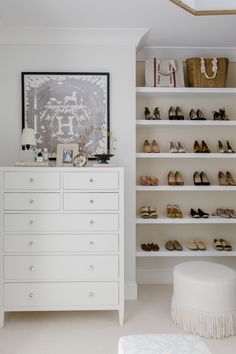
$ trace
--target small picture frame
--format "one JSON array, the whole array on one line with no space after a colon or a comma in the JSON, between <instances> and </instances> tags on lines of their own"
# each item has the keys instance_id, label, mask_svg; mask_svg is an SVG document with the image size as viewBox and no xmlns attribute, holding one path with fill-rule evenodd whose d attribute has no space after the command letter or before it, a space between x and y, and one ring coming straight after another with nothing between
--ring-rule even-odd
<instances>
[{"instance_id":1,"label":"small picture frame","mask_svg":"<svg viewBox=\"0 0 236 354\"><path fill-rule=\"evenodd\" d=\"M79 150L78 144L57 144L57 153L56 164L59 168L59 166L64 166L69 167L73 166L73 161L75 156L78 155L78 148Z\"/></svg>"},{"instance_id":2,"label":"small picture frame","mask_svg":"<svg viewBox=\"0 0 236 354\"><path fill-rule=\"evenodd\" d=\"M85 154L81 153L80 153L74 157L73 162L73 166L76 167L82 167L86 166L87 162L88 162L88 158Z\"/></svg>"}]
</instances>

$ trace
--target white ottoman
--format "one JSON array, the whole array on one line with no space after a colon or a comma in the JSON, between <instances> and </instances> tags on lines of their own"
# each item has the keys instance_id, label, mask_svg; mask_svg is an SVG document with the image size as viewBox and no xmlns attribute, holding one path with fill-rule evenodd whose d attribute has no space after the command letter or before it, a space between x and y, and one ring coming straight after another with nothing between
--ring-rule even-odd
<instances>
[{"instance_id":1,"label":"white ottoman","mask_svg":"<svg viewBox=\"0 0 236 354\"><path fill-rule=\"evenodd\" d=\"M145 334L143 335L134 335L122 337L120 338L118 348L118 354L211 354L205 343L198 337L190 335L168 334Z\"/></svg>"},{"instance_id":2,"label":"white ottoman","mask_svg":"<svg viewBox=\"0 0 236 354\"><path fill-rule=\"evenodd\" d=\"M174 269L174 288L171 308L172 314L172 318L177 326L191 333L206 337L221 338L236 334L236 272L231 268L215 263L199 261L180 263Z\"/></svg>"}]
</instances>

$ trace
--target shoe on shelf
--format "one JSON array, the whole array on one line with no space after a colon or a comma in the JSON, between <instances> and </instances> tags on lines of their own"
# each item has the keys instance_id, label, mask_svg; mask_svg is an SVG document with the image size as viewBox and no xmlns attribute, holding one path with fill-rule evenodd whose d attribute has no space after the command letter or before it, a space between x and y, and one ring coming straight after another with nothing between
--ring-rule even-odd
<instances>
[{"instance_id":1,"label":"shoe on shelf","mask_svg":"<svg viewBox=\"0 0 236 354\"><path fill-rule=\"evenodd\" d=\"M178 149L176 145L171 141L170 144L169 152L172 153L177 153L178 151Z\"/></svg>"},{"instance_id":2,"label":"shoe on shelf","mask_svg":"<svg viewBox=\"0 0 236 354\"><path fill-rule=\"evenodd\" d=\"M206 174L205 172L204 174L203 170L200 174L201 181L201 185L210 185L210 182Z\"/></svg>"},{"instance_id":3,"label":"shoe on shelf","mask_svg":"<svg viewBox=\"0 0 236 354\"><path fill-rule=\"evenodd\" d=\"M193 179L194 185L198 185L196 186L202 185L202 180L200 175L196 170L193 176Z\"/></svg>"},{"instance_id":4,"label":"shoe on shelf","mask_svg":"<svg viewBox=\"0 0 236 354\"><path fill-rule=\"evenodd\" d=\"M159 185L159 179L158 178L154 176L150 176L149 178L148 176L148 180L149 184L147 185L151 186L155 186Z\"/></svg>"},{"instance_id":5,"label":"shoe on shelf","mask_svg":"<svg viewBox=\"0 0 236 354\"><path fill-rule=\"evenodd\" d=\"M176 171L175 176L175 185L180 186L184 185L183 177L182 176L180 172L178 171Z\"/></svg>"},{"instance_id":6,"label":"shoe on shelf","mask_svg":"<svg viewBox=\"0 0 236 354\"><path fill-rule=\"evenodd\" d=\"M207 248L205 243L204 242L200 240L196 240L195 242L198 248L198 250L202 250L200 251L206 250L206 248Z\"/></svg>"},{"instance_id":7,"label":"shoe on shelf","mask_svg":"<svg viewBox=\"0 0 236 354\"><path fill-rule=\"evenodd\" d=\"M174 244L172 240L170 240L165 243L165 248L169 251L174 251L175 249L175 248Z\"/></svg>"},{"instance_id":8,"label":"shoe on shelf","mask_svg":"<svg viewBox=\"0 0 236 354\"><path fill-rule=\"evenodd\" d=\"M175 218L175 215L173 211L173 205L169 204L167 206L167 217L170 218Z\"/></svg>"},{"instance_id":9,"label":"shoe on shelf","mask_svg":"<svg viewBox=\"0 0 236 354\"><path fill-rule=\"evenodd\" d=\"M150 208L148 206L144 206L140 208L140 214L141 218L145 219L149 219L150 217Z\"/></svg>"},{"instance_id":10,"label":"shoe on shelf","mask_svg":"<svg viewBox=\"0 0 236 354\"><path fill-rule=\"evenodd\" d=\"M203 139L202 141L202 152L205 153L210 153L211 151L208 147L205 141Z\"/></svg>"},{"instance_id":11,"label":"shoe on shelf","mask_svg":"<svg viewBox=\"0 0 236 354\"><path fill-rule=\"evenodd\" d=\"M225 175L225 177L227 185L235 186L236 184L236 182L233 177L229 171L227 171Z\"/></svg>"},{"instance_id":12,"label":"shoe on shelf","mask_svg":"<svg viewBox=\"0 0 236 354\"><path fill-rule=\"evenodd\" d=\"M212 216L216 216L224 218L229 218L231 217L229 213L229 209L219 208L217 208L216 211L211 214Z\"/></svg>"},{"instance_id":13,"label":"shoe on shelf","mask_svg":"<svg viewBox=\"0 0 236 354\"><path fill-rule=\"evenodd\" d=\"M198 247L195 241L188 241L187 244L187 248L193 251L197 251L198 249Z\"/></svg>"},{"instance_id":14,"label":"shoe on shelf","mask_svg":"<svg viewBox=\"0 0 236 354\"><path fill-rule=\"evenodd\" d=\"M157 209L153 207L149 207L149 214L150 218L155 219L159 218L158 217Z\"/></svg>"},{"instance_id":15,"label":"shoe on shelf","mask_svg":"<svg viewBox=\"0 0 236 354\"><path fill-rule=\"evenodd\" d=\"M220 154L221 153L226 153L227 151L220 140L218 140L218 145Z\"/></svg>"},{"instance_id":16,"label":"shoe on shelf","mask_svg":"<svg viewBox=\"0 0 236 354\"><path fill-rule=\"evenodd\" d=\"M196 113L198 121L199 120L206 120L206 118L200 109L197 109Z\"/></svg>"},{"instance_id":17,"label":"shoe on shelf","mask_svg":"<svg viewBox=\"0 0 236 354\"><path fill-rule=\"evenodd\" d=\"M177 240L173 240L173 242L175 250L180 251L184 250L183 249L183 248L179 241Z\"/></svg>"},{"instance_id":18,"label":"shoe on shelf","mask_svg":"<svg viewBox=\"0 0 236 354\"><path fill-rule=\"evenodd\" d=\"M226 209L226 211L229 215L230 218L236 218L236 210L232 209Z\"/></svg>"},{"instance_id":19,"label":"shoe on shelf","mask_svg":"<svg viewBox=\"0 0 236 354\"><path fill-rule=\"evenodd\" d=\"M182 111L180 107L178 106L177 105L175 112L177 121L178 120L184 120L184 116Z\"/></svg>"},{"instance_id":20,"label":"shoe on shelf","mask_svg":"<svg viewBox=\"0 0 236 354\"><path fill-rule=\"evenodd\" d=\"M156 140L153 140L151 145L151 149L152 153L160 153L160 151L159 146Z\"/></svg>"},{"instance_id":21,"label":"shoe on shelf","mask_svg":"<svg viewBox=\"0 0 236 354\"><path fill-rule=\"evenodd\" d=\"M225 112L225 108L220 108L219 111L219 115L221 120L229 120L229 119Z\"/></svg>"},{"instance_id":22,"label":"shoe on shelf","mask_svg":"<svg viewBox=\"0 0 236 354\"><path fill-rule=\"evenodd\" d=\"M177 152L180 153L185 153L186 152L181 143L178 141L177 146Z\"/></svg>"},{"instance_id":23,"label":"shoe on shelf","mask_svg":"<svg viewBox=\"0 0 236 354\"><path fill-rule=\"evenodd\" d=\"M202 153L202 149L199 144L197 140L195 140L193 150L194 148L194 153Z\"/></svg>"},{"instance_id":24,"label":"shoe on shelf","mask_svg":"<svg viewBox=\"0 0 236 354\"><path fill-rule=\"evenodd\" d=\"M228 182L227 182L225 174L221 171L218 172L219 185L223 186L227 186L228 184Z\"/></svg>"},{"instance_id":25,"label":"shoe on shelf","mask_svg":"<svg viewBox=\"0 0 236 354\"><path fill-rule=\"evenodd\" d=\"M168 114L169 120L175 120L176 118L176 114L175 110L173 106L172 105L169 109Z\"/></svg>"},{"instance_id":26,"label":"shoe on shelf","mask_svg":"<svg viewBox=\"0 0 236 354\"><path fill-rule=\"evenodd\" d=\"M168 182L168 185L172 186L176 186L176 180L175 175L171 170L168 174L167 178Z\"/></svg>"},{"instance_id":27,"label":"shoe on shelf","mask_svg":"<svg viewBox=\"0 0 236 354\"><path fill-rule=\"evenodd\" d=\"M189 217L190 216L193 218L200 218L200 217L199 213L192 208L191 208L189 213Z\"/></svg>"},{"instance_id":28,"label":"shoe on shelf","mask_svg":"<svg viewBox=\"0 0 236 354\"><path fill-rule=\"evenodd\" d=\"M151 146L148 140L147 139L144 141L143 148L143 152L146 153L151 153Z\"/></svg>"},{"instance_id":29,"label":"shoe on shelf","mask_svg":"<svg viewBox=\"0 0 236 354\"><path fill-rule=\"evenodd\" d=\"M179 207L180 206L174 205L173 204L173 208L172 211L175 216L173 217L178 218L183 218L183 216L182 212Z\"/></svg>"},{"instance_id":30,"label":"shoe on shelf","mask_svg":"<svg viewBox=\"0 0 236 354\"><path fill-rule=\"evenodd\" d=\"M148 177L144 176L141 176L139 179L139 185L144 186L148 186L149 184Z\"/></svg>"},{"instance_id":31,"label":"shoe on shelf","mask_svg":"<svg viewBox=\"0 0 236 354\"><path fill-rule=\"evenodd\" d=\"M232 247L230 243L224 239L220 239L220 241L222 244L224 250L227 251L232 251Z\"/></svg>"},{"instance_id":32,"label":"shoe on shelf","mask_svg":"<svg viewBox=\"0 0 236 354\"><path fill-rule=\"evenodd\" d=\"M142 243L141 245L141 249L146 252L150 252L152 249L151 248L151 244L147 243L148 244Z\"/></svg>"},{"instance_id":33,"label":"shoe on shelf","mask_svg":"<svg viewBox=\"0 0 236 354\"><path fill-rule=\"evenodd\" d=\"M155 108L153 113L154 117L151 118L154 120L161 120L160 115L159 107L157 107Z\"/></svg>"},{"instance_id":34,"label":"shoe on shelf","mask_svg":"<svg viewBox=\"0 0 236 354\"><path fill-rule=\"evenodd\" d=\"M226 142L225 149L227 153L235 153L235 152L232 148L228 140Z\"/></svg>"},{"instance_id":35,"label":"shoe on shelf","mask_svg":"<svg viewBox=\"0 0 236 354\"><path fill-rule=\"evenodd\" d=\"M213 244L214 244L214 248L218 251L223 251L224 249L222 242L221 243L220 239L214 239Z\"/></svg>"},{"instance_id":36,"label":"shoe on shelf","mask_svg":"<svg viewBox=\"0 0 236 354\"><path fill-rule=\"evenodd\" d=\"M191 109L191 111L189 113L190 120L198 120L198 117L195 111L196 110Z\"/></svg>"},{"instance_id":37,"label":"shoe on shelf","mask_svg":"<svg viewBox=\"0 0 236 354\"><path fill-rule=\"evenodd\" d=\"M203 211L199 208L198 209L198 213L201 219L202 218L209 218L209 213L207 213Z\"/></svg>"},{"instance_id":38,"label":"shoe on shelf","mask_svg":"<svg viewBox=\"0 0 236 354\"><path fill-rule=\"evenodd\" d=\"M149 108L147 107L145 107L144 112L145 120L151 120L152 119Z\"/></svg>"}]
</instances>

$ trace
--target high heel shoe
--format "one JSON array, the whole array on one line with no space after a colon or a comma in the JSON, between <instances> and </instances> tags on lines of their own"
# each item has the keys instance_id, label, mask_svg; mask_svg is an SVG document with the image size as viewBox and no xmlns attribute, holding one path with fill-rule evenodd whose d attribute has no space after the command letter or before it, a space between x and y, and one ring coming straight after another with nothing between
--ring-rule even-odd
<instances>
[{"instance_id":1,"label":"high heel shoe","mask_svg":"<svg viewBox=\"0 0 236 354\"><path fill-rule=\"evenodd\" d=\"M196 171L195 172L193 176L193 179L194 185L198 185L196 186L202 185L202 182L200 174Z\"/></svg>"},{"instance_id":2,"label":"high heel shoe","mask_svg":"<svg viewBox=\"0 0 236 354\"><path fill-rule=\"evenodd\" d=\"M153 140L151 145L151 149L153 153L160 153L159 145L158 144L156 140Z\"/></svg>"},{"instance_id":3,"label":"high heel shoe","mask_svg":"<svg viewBox=\"0 0 236 354\"><path fill-rule=\"evenodd\" d=\"M203 211L199 208L198 209L198 213L201 219L202 218L209 218L209 214Z\"/></svg>"},{"instance_id":4,"label":"high heel shoe","mask_svg":"<svg viewBox=\"0 0 236 354\"><path fill-rule=\"evenodd\" d=\"M232 148L228 140L226 142L226 152L229 153L235 153L235 152Z\"/></svg>"},{"instance_id":5,"label":"high heel shoe","mask_svg":"<svg viewBox=\"0 0 236 354\"><path fill-rule=\"evenodd\" d=\"M171 204L167 205L167 217L170 218L174 218L175 216L175 214L173 212L173 205L169 205Z\"/></svg>"},{"instance_id":6,"label":"high heel shoe","mask_svg":"<svg viewBox=\"0 0 236 354\"><path fill-rule=\"evenodd\" d=\"M176 115L176 119L179 120L184 120L184 116L182 111L180 107L178 105L175 111Z\"/></svg>"},{"instance_id":7,"label":"high heel shoe","mask_svg":"<svg viewBox=\"0 0 236 354\"><path fill-rule=\"evenodd\" d=\"M195 111L196 110L191 109L191 111L189 113L190 120L198 120L198 117Z\"/></svg>"},{"instance_id":8,"label":"high heel shoe","mask_svg":"<svg viewBox=\"0 0 236 354\"><path fill-rule=\"evenodd\" d=\"M226 177L222 171L219 171L218 173L219 185L223 186L227 186L228 184L226 180Z\"/></svg>"},{"instance_id":9,"label":"high heel shoe","mask_svg":"<svg viewBox=\"0 0 236 354\"><path fill-rule=\"evenodd\" d=\"M144 141L143 148L143 152L146 153L151 153L151 146L147 139Z\"/></svg>"},{"instance_id":10,"label":"high heel shoe","mask_svg":"<svg viewBox=\"0 0 236 354\"><path fill-rule=\"evenodd\" d=\"M201 153L202 151L202 149L199 144L197 140L195 140L194 145L194 147L193 148L195 153Z\"/></svg>"},{"instance_id":11,"label":"high heel shoe","mask_svg":"<svg viewBox=\"0 0 236 354\"><path fill-rule=\"evenodd\" d=\"M227 185L235 186L236 184L236 183L233 177L229 171L227 171L225 177Z\"/></svg>"},{"instance_id":12,"label":"high heel shoe","mask_svg":"<svg viewBox=\"0 0 236 354\"><path fill-rule=\"evenodd\" d=\"M211 151L208 147L205 141L203 139L202 141L202 152L205 153L210 153Z\"/></svg>"},{"instance_id":13,"label":"high heel shoe","mask_svg":"<svg viewBox=\"0 0 236 354\"><path fill-rule=\"evenodd\" d=\"M204 115L200 109L197 109L196 113L198 121L199 120L206 120L205 116Z\"/></svg>"},{"instance_id":14,"label":"high heel shoe","mask_svg":"<svg viewBox=\"0 0 236 354\"><path fill-rule=\"evenodd\" d=\"M175 182L177 186L181 186L184 185L183 177L182 176L180 172L178 171L176 171L175 176Z\"/></svg>"},{"instance_id":15,"label":"high heel shoe","mask_svg":"<svg viewBox=\"0 0 236 354\"><path fill-rule=\"evenodd\" d=\"M200 174L201 182L202 185L210 185L210 182L206 174L202 171Z\"/></svg>"},{"instance_id":16,"label":"high heel shoe","mask_svg":"<svg viewBox=\"0 0 236 354\"><path fill-rule=\"evenodd\" d=\"M226 151L221 141L219 139L218 141L218 145L220 154L221 153L225 153Z\"/></svg>"},{"instance_id":17,"label":"high heel shoe","mask_svg":"<svg viewBox=\"0 0 236 354\"><path fill-rule=\"evenodd\" d=\"M184 148L183 147L179 141L177 144L177 152L180 153L185 153L186 152Z\"/></svg>"},{"instance_id":18,"label":"high heel shoe","mask_svg":"<svg viewBox=\"0 0 236 354\"><path fill-rule=\"evenodd\" d=\"M177 153L178 151L178 149L176 145L171 141L170 144L169 152L172 153Z\"/></svg>"},{"instance_id":19,"label":"high heel shoe","mask_svg":"<svg viewBox=\"0 0 236 354\"><path fill-rule=\"evenodd\" d=\"M153 114L155 118L151 118L154 120L161 120L160 115L159 107L156 107L154 110Z\"/></svg>"},{"instance_id":20,"label":"high heel shoe","mask_svg":"<svg viewBox=\"0 0 236 354\"><path fill-rule=\"evenodd\" d=\"M190 216L193 218L200 218L200 215L197 213L199 212L197 212L193 209L191 208L189 213L189 217Z\"/></svg>"},{"instance_id":21,"label":"high heel shoe","mask_svg":"<svg viewBox=\"0 0 236 354\"><path fill-rule=\"evenodd\" d=\"M150 176L149 178L148 176L148 185L151 186L155 186L159 185L159 179L158 178L154 176Z\"/></svg>"},{"instance_id":22,"label":"high heel shoe","mask_svg":"<svg viewBox=\"0 0 236 354\"><path fill-rule=\"evenodd\" d=\"M174 205L173 206L172 213L173 213L175 218L183 218L183 216L182 212L179 207L180 206Z\"/></svg>"},{"instance_id":23,"label":"high heel shoe","mask_svg":"<svg viewBox=\"0 0 236 354\"><path fill-rule=\"evenodd\" d=\"M147 108L149 107L145 107L144 113L146 121L147 120L151 120L152 118L150 112L151 111Z\"/></svg>"},{"instance_id":24,"label":"high heel shoe","mask_svg":"<svg viewBox=\"0 0 236 354\"><path fill-rule=\"evenodd\" d=\"M220 108L219 111L219 115L221 120L229 120L229 119L225 112L225 108Z\"/></svg>"},{"instance_id":25,"label":"high heel shoe","mask_svg":"<svg viewBox=\"0 0 236 354\"><path fill-rule=\"evenodd\" d=\"M169 109L168 114L169 120L175 120L176 119L176 115L175 110L173 106L172 105Z\"/></svg>"},{"instance_id":26,"label":"high heel shoe","mask_svg":"<svg viewBox=\"0 0 236 354\"><path fill-rule=\"evenodd\" d=\"M176 179L174 174L171 170L168 174L167 178L168 182L168 185L172 186L176 186Z\"/></svg>"}]
</instances>

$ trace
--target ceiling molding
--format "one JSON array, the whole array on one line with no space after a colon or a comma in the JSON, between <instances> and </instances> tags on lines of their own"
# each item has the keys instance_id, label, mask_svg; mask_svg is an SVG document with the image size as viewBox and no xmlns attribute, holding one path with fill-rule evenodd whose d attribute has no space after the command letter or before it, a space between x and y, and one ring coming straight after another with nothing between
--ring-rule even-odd
<instances>
[{"instance_id":1,"label":"ceiling molding","mask_svg":"<svg viewBox=\"0 0 236 354\"><path fill-rule=\"evenodd\" d=\"M145 28L71 28L67 29L55 28L15 28L11 27L5 28L1 26L0 37L0 45L75 45L88 46L92 45L99 46L133 46L137 47L142 38L149 30Z\"/></svg>"},{"instance_id":2,"label":"ceiling molding","mask_svg":"<svg viewBox=\"0 0 236 354\"><path fill-rule=\"evenodd\" d=\"M231 15L236 14L236 10L231 9L223 10L196 10L184 3L180 0L170 0L170 1L183 9L188 12L196 16L200 16L217 15Z\"/></svg>"}]
</instances>

